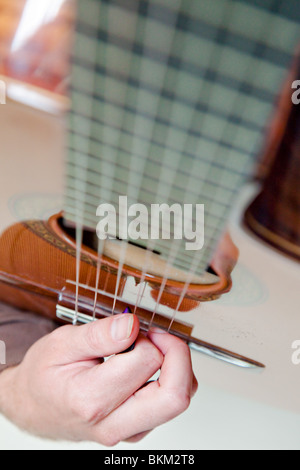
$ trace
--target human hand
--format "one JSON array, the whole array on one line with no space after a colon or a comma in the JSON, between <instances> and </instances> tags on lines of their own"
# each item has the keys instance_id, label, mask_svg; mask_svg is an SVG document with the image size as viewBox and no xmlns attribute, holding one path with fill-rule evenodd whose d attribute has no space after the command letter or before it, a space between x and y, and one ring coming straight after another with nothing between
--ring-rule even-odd
<instances>
[{"instance_id":1,"label":"human hand","mask_svg":"<svg viewBox=\"0 0 300 470\"><path fill-rule=\"evenodd\" d=\"M150 431L162 424L175 418L189 407L190 401L197 388L197 383L192 370L190 351L187 345L175 337L157 330L150 332L147 338L139 333L139 321L135 315L118 315L80 327L70 326L62 327L35 343L19 366L3 372L0 376L0 411L18 426L42 437L75 441L92 441L111 447L123 440L138 441ZM160 380L145 385L160 369ZM119 354L129 348L136 341L134 351L123 354ZM100 358L114 356L105 362Z\"/></svg>"}]
</instances>

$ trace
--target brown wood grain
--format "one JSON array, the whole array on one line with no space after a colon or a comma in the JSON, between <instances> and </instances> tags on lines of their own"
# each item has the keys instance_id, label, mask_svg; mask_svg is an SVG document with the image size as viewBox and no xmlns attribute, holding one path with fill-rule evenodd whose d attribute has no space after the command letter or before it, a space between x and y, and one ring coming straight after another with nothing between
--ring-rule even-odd
<instances>
[{"instance_id":1,"label":"brown wood grain","mask_svg":"<svg viewBox=\"0 0 300 470\"><path fill-rule=\"evenodd\" d=\"M5 231L0 238L0 300L51 318L55 318L55 308L59 295L67 286L67 280L76 281L76 243L64 231L59 223L60 214L52 217L48 222L38 221L31 221L16 224ZM237 252L231 241L225 238L213 264L215 270L220 279L215 285L197 285L191 286L179 311L189 311L195 308L201 301L213 300L231 289L231 272L236 261ZM80 283L95 288L97 276L97 253L91 248L85 246L81 254ZM99 288L110 294L115 293L117 283L118 265L117 261L104 257L102 261ZM165 289L165 295L161 303L175 309L184 284L169 280ZM138 284L143 273L124 265L118 293L121 297L128 276L133 276ZM152 288L151 297L155 298L160 288L162 280L151 275L147 280ZM106 304L111 306L111 297L106 300Z\"/></svg>"}]
</instances>

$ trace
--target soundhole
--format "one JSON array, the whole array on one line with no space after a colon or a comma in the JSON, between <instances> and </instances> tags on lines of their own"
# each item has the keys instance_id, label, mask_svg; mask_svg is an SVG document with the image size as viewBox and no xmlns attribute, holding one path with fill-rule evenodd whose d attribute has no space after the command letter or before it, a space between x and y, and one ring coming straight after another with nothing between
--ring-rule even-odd
<instances>
[{"instance_id":1,"label":"soundhole","mask_svg":"<svg viewBox=\"0 0 300 470\"><path fill-rule=\"evenodd\" d=\"M184 283L189 282L190 284L203 285L209 285L219 283L219 278L211 266L207 270L202 276L196 275L191 276L188 272L183 271L174 266L168 264L166 260L162 258L160 253L156 250L150 251L145 247L135 243L117 239L115 240L107 240L104 244L103 255L118 262L122 259L124 266L129 266L142 272L147 265L147 274L162 278L166 277L171 280ZM83 234L83 245L91 249L97 253L99 241L95 232L85 227ZM76 239L76 229L68 224L62 217L58 222L60 226L66 233L70 237L74 240ZM126 250L122 250L125 242L127 245ZM123 257L125 251L125 259Z\"/></svg>"}]
</instances>

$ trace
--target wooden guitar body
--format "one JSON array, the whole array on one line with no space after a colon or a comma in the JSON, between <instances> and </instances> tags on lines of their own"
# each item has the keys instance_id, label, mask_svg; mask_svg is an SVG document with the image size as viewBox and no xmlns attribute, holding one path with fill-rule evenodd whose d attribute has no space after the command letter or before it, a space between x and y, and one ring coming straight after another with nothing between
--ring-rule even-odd
<instances>
[{"instance_id":1,"label":"wooden guitar body","mask_svg":"<svg viewBox=\"0 0 300 470\"><path fill-rule=\"evenodd\" d=\"M0 299L23 309L27 309L52 319L56 319L56 305L62 292L76 283L76 242L64 229L62 225L62 216L59 214L52 217L47 221L29 221L16 224L6 230L0 238L0 276L1 282ZM218 277L218 281L213 284L191 285L183 302L180 307L180 311L190 311L197 307L201 301L213 300L231 289L231 272L237 260L238 251L227 236L221 246L218 254L212 264L212 268ZM112 310L114 294L116 290L118 269L118 262L103 256L98 286L99 293L98 304ZM98 257L96 251L86 245L82 251L81 256L79 284L87 289L81 287L81 296L92 297L87 291L94 292L96 287ZM184 284L174 281L168 281L165 291L160 301L164 306L175 309ZM129 278L134 279L134 283L138 286L143 274L132 267L125 266L123 270L120 284L118 290L118 299L122 298ZM151 288L150 292L152 301L156 299L161 285L161 279L147 274L145 281ZM121 311L127 306L125 297L123 302L117 302L116 311ZM145 315L145 311L139 308L140 314Z\"/></svg>"}]
</instances>

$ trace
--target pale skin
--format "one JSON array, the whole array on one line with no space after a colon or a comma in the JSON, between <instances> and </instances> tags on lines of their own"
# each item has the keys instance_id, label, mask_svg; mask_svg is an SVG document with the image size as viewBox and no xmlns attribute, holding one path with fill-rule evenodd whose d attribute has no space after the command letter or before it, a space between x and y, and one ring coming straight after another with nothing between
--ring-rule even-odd
<instances>
[{"instance_id":1,"label":"pale skin","mask_svg":"<svg viewBox=\"0 0 300 470\"><path fill-rule=\"evenodd\" d=\"M159 330L153 330L146 336L139 333L139 321L135 315L117 315L82 327L69 326L61 327L32 346L20 366L5 370L0 376L0 412L17 425L35 435L56 440L81 441L91 441L110 447L124 441L137 442L155 428L175 418L187 410L193 397L197 390L197 381L193 373L191 357L188 346L180 340ZM159 370L160 375L158 380L145 385ZM119 354L129 348L136 341L134 350L123 354ZM101 358L110 356L109 360L104 363Z\"/></svg>"}]
</instances>

